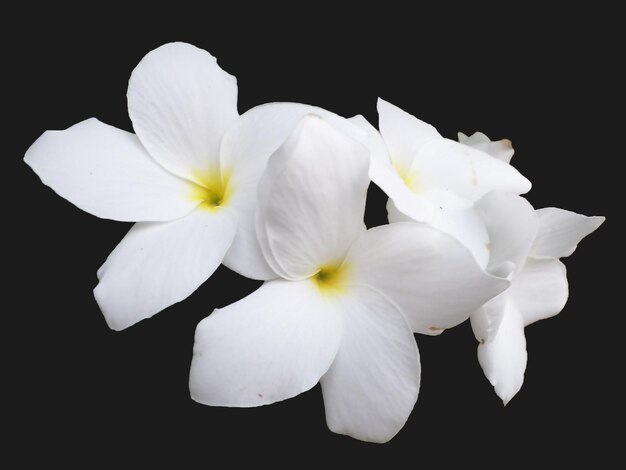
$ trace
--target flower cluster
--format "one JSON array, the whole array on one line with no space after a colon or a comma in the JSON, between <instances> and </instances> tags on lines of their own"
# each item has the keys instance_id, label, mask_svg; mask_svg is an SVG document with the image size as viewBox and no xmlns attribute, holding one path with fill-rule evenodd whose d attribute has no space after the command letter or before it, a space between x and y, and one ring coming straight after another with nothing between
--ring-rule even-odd
<instances>
[{"instance_id":1,"label":"flower cluster","mask_svg":"<svg viewBox=\"0 0 626 470\"><path fill-rule=\"evenodd\" d=\"M525 325L560 313L568 297L566 271L559 258L571 255L581 239L598 228L605 218L584 216L556 208L534 209L521 195L530 190L531 183L509 164L514 151L509 140L492 141L480 132L455 141L442 137L434 128L384 100L378 100L379 130L359 115L348 119L317 107L294 103L269 103L238 114L236 79L220 68L212 55L186 43L169 43L149 53L132 72L128 89L128 108L135 135L90 118L66 130L45 132L27 151L25 161L47 186L80 208L101 218L136 222L97 273L99 282L93 293L111 329L122 330L189 296L222 264L244 276L265 281L260 288L242 300L215 311L197 326L189 383L192 399L211 406L254 407L294 397L321 382L328 426L332 431L372 442L387 442L402 428L416 402L420 384L420 358L413 333L436 335L469 319L479 344L478 358L487 378L505 404L521 389L526 365ZM388 213L390 224L367 230L363 222L367 190L371 180L389 196Z\"/></svg>"}]
</instances>

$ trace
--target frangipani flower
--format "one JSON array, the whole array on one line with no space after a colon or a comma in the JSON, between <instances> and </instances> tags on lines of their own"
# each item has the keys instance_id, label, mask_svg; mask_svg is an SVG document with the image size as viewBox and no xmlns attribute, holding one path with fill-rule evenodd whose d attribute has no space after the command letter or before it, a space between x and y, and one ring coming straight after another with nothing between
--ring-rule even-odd
<instances>
[{"instance_id":1,"label":"frangipani flower","mask_svg":"<svg viewBox=\"0 0 626 470\"><path fill-rule=\"evenodd\" d=\"M374 442L384 442L392 438L405 422L416 401L420 382L420 359L411 330L428 331L452 327L465 320L470 312L507 287L509 282L491 277L478 267L468 250L453 238L424 224L400 223L366 230L363 221L368 177L369 157L366 148L317 116L306 116L271 158L259 185L256 229L265 258L279 279L267 282L250 296L214 312L197 326L189 387L194 400L207 405L246 407L264 405L296 396L321 381L328 426L335 432Z\"/></svg>"},{"instance_id":2,"label":"frangipani flower","mask_svg":"<svg viewBox=\"0 0 626 470\"><path fill-rule=\"evenodd\" d=\"M454 236L468 248L481 266L485 266L489 258L489 253L487 248L488 238L484 225L474 210L473 204L489 191L496 190L518 194L530 191L531 183L511 166L487 154L488 147L478 148L441 137L434 127L418 119L386 101L378 99L378 108L380 133L360 115L351 119L368 133L372 160L370 177L389 197L388 210L390 222L413 220L426 223Z\"/></svg>"},{"instance_id":3,"label":"frangipani flower","mask_svg":"<svg viewBox=\"0 0 626 470\"><path fill-rule=\"evenodd\" d=\"M512 282L510 288L487 303L471 316L473 330L478 341L478 359L486 376L505 405L520 389L523 383L527 359L524 327L536 321L554 316L562 310L568 298L568 285L565 266L558 259L571 255L580 241L599 227L605 221L604 217L587 217L558 208L546 208L535 211L529 203L519 196L492 193L487 195L476 205L486 223L491 241L491 255L487 270L496 275L508 277Z\"/></svg>"},{"instance_id":4,"label":"frangipani flower","mask_svg":"<svg viewBox=\"0 0 626 470\"><path fill-rule=\"evenodd\" d=\"M210 276L227 254L231 253L229 267L247 274L258 271L253 258L247 262L235 254L249 250L244 240L236 239L239 217L256 190L245 191L237 177L256 166L247 159L237 160L237 167L220 163L220 144L226 131L238 117L236 79L218 66L214 57L205 51L184 43L171 43L158 48L145 56L132 73L128 89L128 109L136 135L111 127L91 118L64 131L47 131L28 150L25 159L46 185L80 208L96 216L115 220L137 222L98 271L99 284L93 292L109 326L117 330L125 328L185 298Z\"/></svg>"}]
</instances>

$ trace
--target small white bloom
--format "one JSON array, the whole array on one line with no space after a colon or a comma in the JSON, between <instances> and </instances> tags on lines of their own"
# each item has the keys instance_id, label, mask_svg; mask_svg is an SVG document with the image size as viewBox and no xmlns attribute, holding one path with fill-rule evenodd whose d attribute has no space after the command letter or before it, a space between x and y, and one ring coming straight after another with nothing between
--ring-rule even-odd
<instances>
[{"instance_id":1,"label":"small white bloom","mask_svg":"<svg viewBox=\"0 0 626 470\"><path fill-rule=\"evenodd\" d=\"M568 295L568 286L565 267L558 259L572 254L580 240L598 228L605 221L604 217L587 217L558 208L546 208L535 211L529 203L519 196L491 192L476 205L487 226L491 242L491 254L487 270L492 274L505 277L512 281L510 288L490 301L471 316L472 326L477 340L481 343L478 347L478 358L485 374L505 404L519 391L523 382L527 359L524 327L536 321L556 315L564 308Z\"/></svg>"},{"instance_id":2,"label":"small white bloom","mask_svg":"<svg viewBox=\"0 0 626 470\"><path fill-rule=\"evenodd\" d=\"M423 224L399 223L366 230L363 224L369 161L367 149L319 117L306 116L272 157L259 184L256 228L264 256L279 279L268 282L246 298L214 312L197 326L190 376L191 397L207 405L246 407L268 404L295 396L321 382L328 425L332 431L369 441L384 442L392 438L404 424L417 398L420 379L420 362L412 330L429 332L454 326L465 320L470 312L507 287L509 283L486 274L475 262L468 250L450 236Z\"/></svg>"},{"instance_id":3,"label":"small white bloom","mask_svg":"<svg viewBox=\"0 0 626 470\"><path fill-rule=\"evenodd\" d=\"M479 264L485 266L490 255L487 248L488 238L484 225L474 210L473 204L489 191L496 190L518 194L530 191L531 183L506 162L505 153L499 149L503 142L493 146L485 145L484 136L475 135L465 144L443 138L434 127L418 119L386 101L378 99L378 108L380 133L360 115L351 119L368 133L372 160L370 177L389 197L388 210L390 222L413 220L426 223L454 236L470 250ZM487 153L493 150L503 154L494 159Z\"/></svg>"}]
</instances>

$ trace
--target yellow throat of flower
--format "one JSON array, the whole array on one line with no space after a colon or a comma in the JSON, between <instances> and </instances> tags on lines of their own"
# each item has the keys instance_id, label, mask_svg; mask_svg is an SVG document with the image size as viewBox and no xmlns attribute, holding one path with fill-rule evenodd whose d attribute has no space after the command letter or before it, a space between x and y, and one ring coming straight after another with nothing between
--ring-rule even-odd
<instances>
[{"instance_id":1,"label":"yellow throat of flower","mask_svg":"<svg viewBox=\"0 0 626 470\"><path fill-rule=\"evenodd\" d=\"M397 173L411 191L415 193L419 192L421 188L420 182L419 173L416 169L411 168L409 169L397 161L393 161L393 167Z\"/></svg>"},{"instance_id":2,"label":"yellow throat of flower","mask_svg":"<svg viewBox=\"0 0 626 470\"><path fill-rule=\"evenodd\" d=\"M190 182L190 193L189 197L195 202L199 202L201 208L211 211L216 211L227 204L232 194L233 187L230 181L231 171L221 171L217 168L212 168L204 171L196 171L192 173L193 182Z\"/></svg>"},{"instance_id":3,"label":"yellow throat of flower","mask_svg":"<svg viewBox=\"0 0 626 470\"><path fill-rule=\"evenodd\" d=\"M345 264L334 263L330 263L321 266L317 273L311 278L321 293L325 295L337 295L346 292L349 271L349 267Z\"/></svg>"}]
</instances>

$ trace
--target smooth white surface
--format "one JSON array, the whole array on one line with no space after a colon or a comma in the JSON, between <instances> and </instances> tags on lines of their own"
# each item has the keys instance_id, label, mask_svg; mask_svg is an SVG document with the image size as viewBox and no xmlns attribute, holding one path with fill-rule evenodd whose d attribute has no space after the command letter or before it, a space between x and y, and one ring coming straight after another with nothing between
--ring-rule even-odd
<instances>
[{"instance_id":1,"label":"smooth white surface","mask_svg":"<svg viewBox=\"0 0 626 470\"><path fill-rule=\"evenodd\" d=\"M321 380L327 424L332 431L366 441L385 442L391 439L402 427L408 418L418 397L420 381L420 369L419 354L412 332L398 308L379 292L366 287L357 287L347 296L339 296L334 302L345 321L342 342L333 364Z\"/></svg>"},{"instance_id":2,"label":"smooth white surface","mask_svg":"<svg viewBox=\"0 0 626 470\"><path fill-rule=\"evenodd\" d=\"M176 42L164 45L148 53L139 63L130 77L127 96L129 113L135 132L150 154L166 168L175 174L193 180L201 173L210 169L219 171L219 149L221 140L227 128L237 117L237 83L234 77L221 69L212 54L189 44Z\"/></svg>"},{"instance_id":3,"label":"smooth white surface","mask_svg":"<svg viewBox=\"0 0 626 470\"><path fill-rule=\"evenodd\" d=\"M222 309L216 310L197 326L190 375L190 391L193 399L206 405L249 407L267 404L293 397L313 387L328 369L335 357L342 338L343 318L333 307L322 298L313 283L308 280L299 282L277 280L266 283L247 297Z\"/></svg>"},{"instance_id":4,"label":"smooth white surface","mask_svg":"<svg viewBox=\"0 0 626 470\"><path fill-rule=\"evenodd\" d=\"M365 147L341 133L319 117L310 115L305 117L282 146L272 156L259 185L259 204L257 214L257 234L266 259L274 271L283 278L292 280L303 279L313 275L326 265L340 264L354 239L365 229L363 221L366 192L369 182L368 173L369 155Z\"/></svg>"},{"instance_id":5,"label":"smooth white surface","mask_svg":"<svg viewBox=\"0 0 626 470\"><path fill-rule=\"evenodd\" d=\"M467 249L450 236L423 224L404 222L373 228L362 234L352 247L345 262L349 269L349 282L358 285L367 285L381 292L398 306L415 332L433 335L441 333L443 329L450 328L466 320L473 311L508 287L508 281L492 277L480 269Z\"/></svg>"},{"instance_id":6,"label":"smooth white surface","mask_svg":"<svg viewBox=\"0 0 626 470\"><path fill-rule=\"evenodd\" d=\"M545 208L536 210L539 223L539 232L531 251L531 256L539 258L557 258L570 256L575 250L579 242L585 237L597 229L605 221L605 217L599 216L589 217L569 211L557 208Z\"/></svg>"},{"instance_id":7,"label":"smooth white surface","mask_svg":"<svg viewBox=\"0 0 626 470\"><path fill-rule=\"evenodd\" d=\"M239 223L239 229L234 241L223 262L226 266L247 277L258 279L270 279L276 276L263 257L257 238L255 226L255 212L258 200L258 184L269 158L284 142L302 119L309 114L318 115L355 140L365 140L365 134L340 116L318 107L296 103L268 103L248 110L227 131L222 141L221 150L221 167L230 174L230 184L235 189L229 204L236 213Z\"/></svg>"},{"instance_id":8,"label":"smooth white surface","mask_svg":"<svg viewBox=\"0 0 626 470\"><path fill-rule=\"evenodd\" d=\"M235 234L237 221L226 209L215 213L200 208L180 219L164 223L141 223L135 224L110 255L98 272L99 283L93 292L109 326L115 330L124 329L143 319L150 317L167 307L184 299L196 290L218 267Z\"/></svg>"},{"instance_id":9,"label":"smooth white surface","mask_svg":"<svg viewBox=\"0 0 626 470\"><path fill-rule=\"evenodd\" d=\"M176 219L192 211L198 203L190 198L190 183L171 174L156 163L145 150L135 135L102 123L92 118L77 124L63 131L46 131L27 151L25 161L41 179L44 184L50 187L58 194L86 212L102 218L124 221L160 221Z\"/></svg>"}]
</instances>

